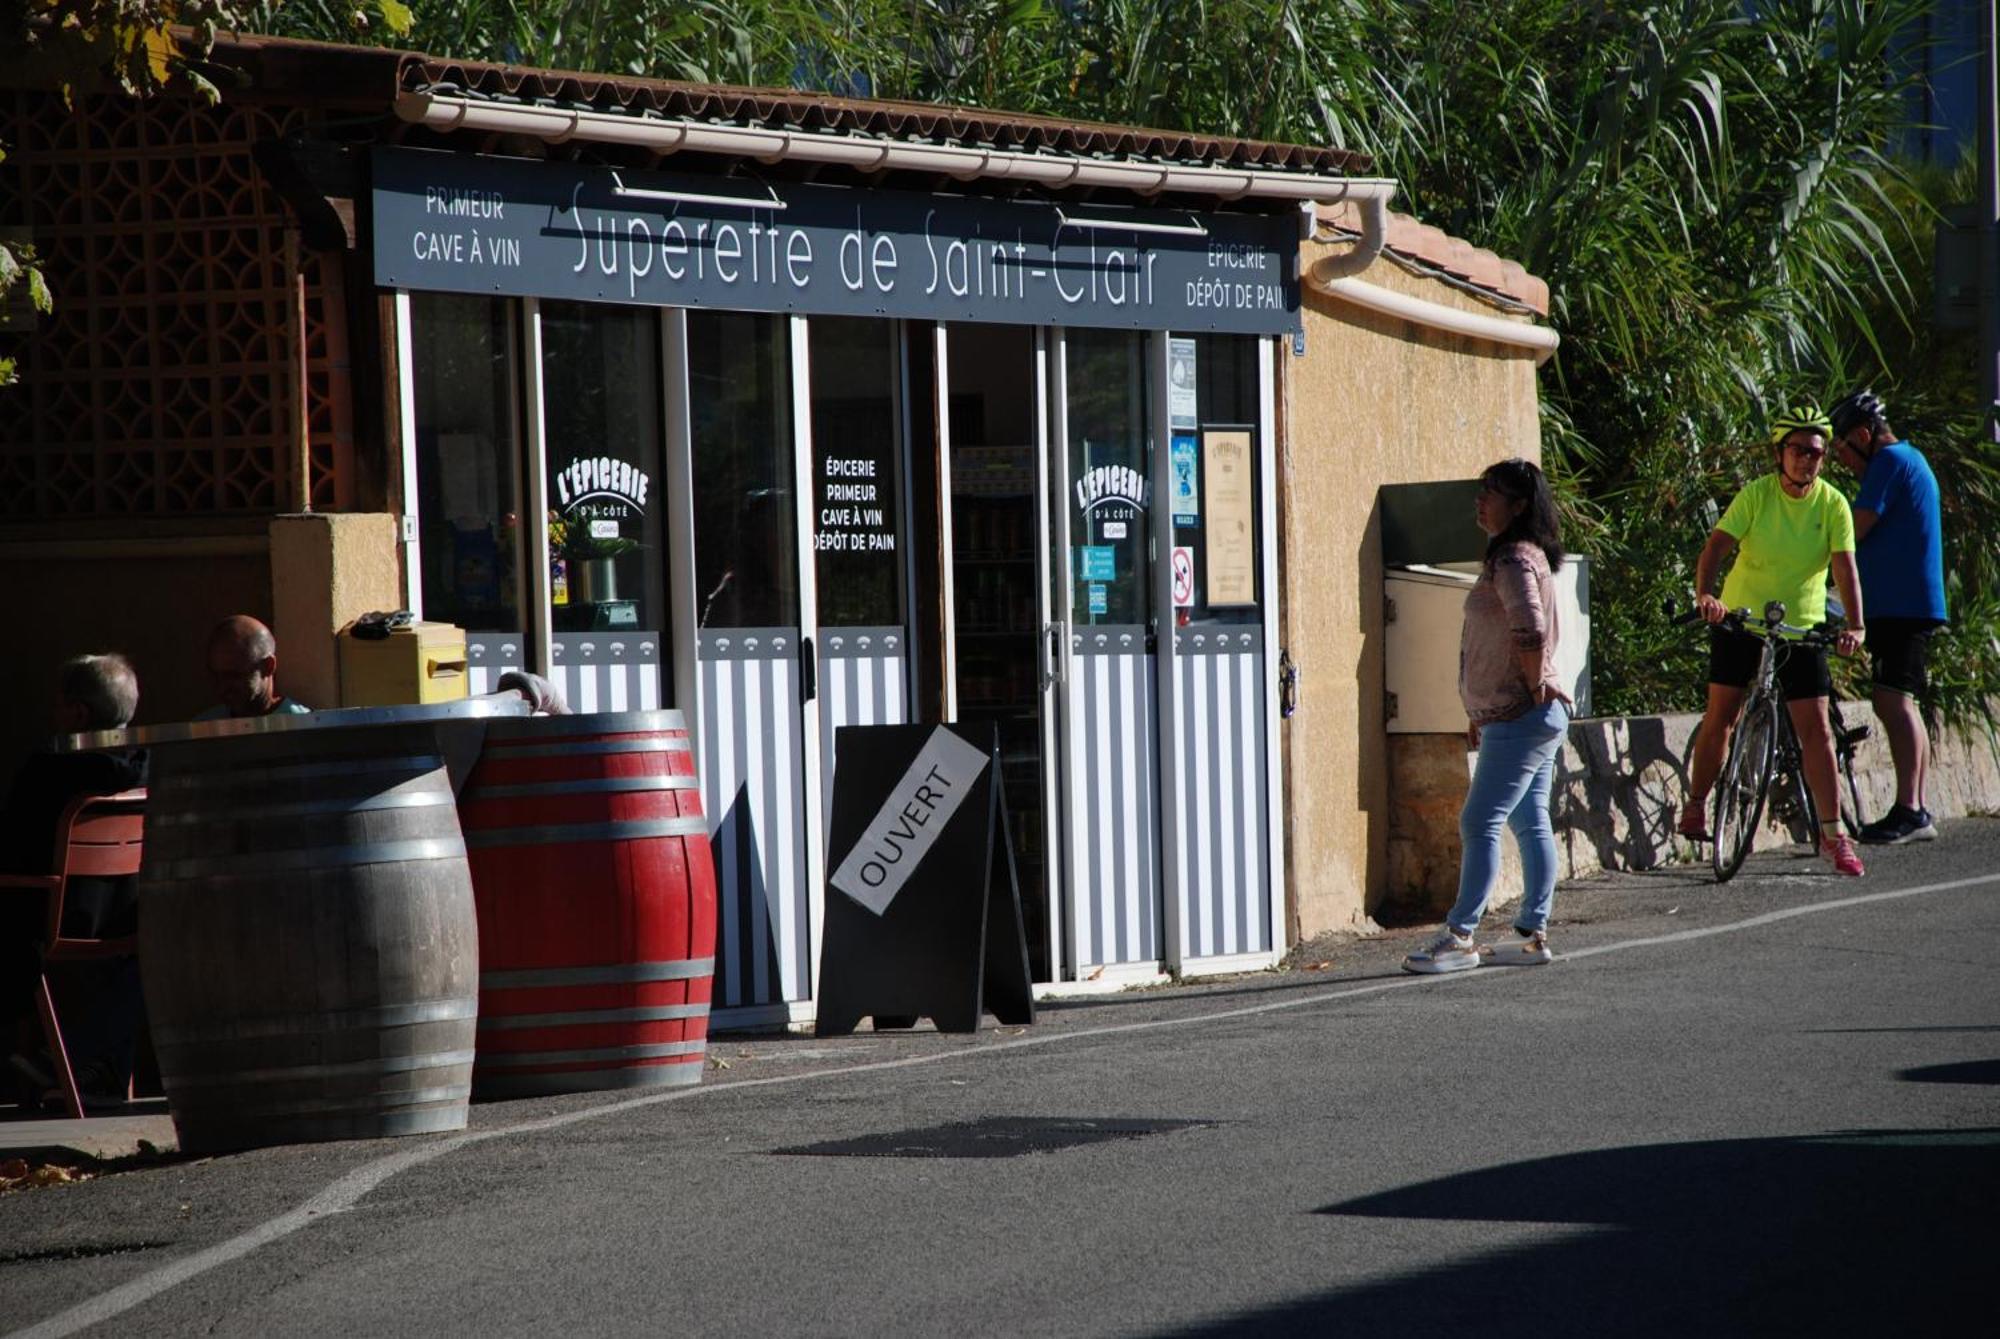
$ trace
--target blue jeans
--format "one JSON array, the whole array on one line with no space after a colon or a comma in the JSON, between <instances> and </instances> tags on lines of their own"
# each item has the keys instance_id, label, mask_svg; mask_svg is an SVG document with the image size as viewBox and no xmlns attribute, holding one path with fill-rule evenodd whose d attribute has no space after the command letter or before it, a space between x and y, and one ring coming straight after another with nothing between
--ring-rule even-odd
<instances>
[{"instance_id":1,"label":"blue jeans","mask_svg":"<svg viewBox=\"0 0 2000 1339\"><path fill-rule=\"evenodd\" d=\"M1553 701L1518 718L1481 727L1477 761L1459 821L1463 851L1458 898L1447 918L1448 927L1464 936L1475 931L1490 897L1497 874L1502 826L1512 827L1521 852L1525 887L1515 927L1530 932L1545 930L1554 894L1557 854L1548 810L1555 759L1567 731L1570 709L1561 701Z\"/></svg>"}]
</instances>

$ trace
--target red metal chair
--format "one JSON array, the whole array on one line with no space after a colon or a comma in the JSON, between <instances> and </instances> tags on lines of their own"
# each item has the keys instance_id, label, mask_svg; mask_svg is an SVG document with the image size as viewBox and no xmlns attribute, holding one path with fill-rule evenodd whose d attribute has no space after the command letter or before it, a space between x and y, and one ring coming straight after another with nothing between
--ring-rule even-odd
<instances>
[{"instance_id":1,"label":"red metal chair","mask_svg":"<svg viewBox=\"0 0 2000 1339\"><path fill-rule=\"evenodd\" d=\"M52 875L0 875L0 895L12 889L45 892L47 901L47 929L42 941L42 972L38 983L37 1006L58 1087L72 1118L83 1119L85 1112L69 1059L48 978L50 964L111 959L137 954L137 935L108 938L82 938L62 933L66 894L71 879L135 877L140 867L146 791L142 788L105 796L84 796L68 805L56 827Z\"/></svg>"}]
</instances>

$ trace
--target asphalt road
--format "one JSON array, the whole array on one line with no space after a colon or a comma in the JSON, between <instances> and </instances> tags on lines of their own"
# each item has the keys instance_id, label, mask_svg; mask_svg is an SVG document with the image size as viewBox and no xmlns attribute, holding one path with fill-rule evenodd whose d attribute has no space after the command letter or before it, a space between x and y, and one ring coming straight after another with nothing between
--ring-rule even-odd
<instances>
[{"instance_id":1,"label":"asphalt road","mask_svg":"<svg viewBox=\"0 0 2000 1339\"><path fill-rule=\"evenodd\" d=\"M467 1135L280 1149L163 1165L0 1198L0 1326L30 1335L693 1334L1910 1334L1989 1329L1992 1262L2000 1245L2000 820L1964 820L1931 845L1873 854L1867 880L1835 880L1819 862L1768 854L1720 889L1695 868L1588 880L1560 890L1554 966L1414 979L1394 967L1416 935L1312 946L1311 969L1045 1006L1036 1026L979 1033L719 1040L709 1080L673 1096L549 1099L477 1106Z\"/></svg>"}]
</instances>

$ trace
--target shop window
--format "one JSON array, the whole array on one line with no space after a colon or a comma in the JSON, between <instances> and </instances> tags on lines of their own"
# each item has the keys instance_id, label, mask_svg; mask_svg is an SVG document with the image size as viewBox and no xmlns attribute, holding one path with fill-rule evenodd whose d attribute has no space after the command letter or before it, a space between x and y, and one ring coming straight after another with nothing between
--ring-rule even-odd
<instances>
[{"instance_id":1,"label":"shop window","mask_svg":"<svg viewBox=\"0 0 2000 1339\"><path fill-rule=\"evenodd\" d=\"M1144 336L1141 332L1075 329L1067 333L1067 373L1072 620L1076 626L1148 624L1150 604L1148 519L1150 458Z\"/></svg>"},{"instance_id":2,"label":"shop window","mask_svg":"<svg viewBox=\"0 0 2000 1339\"><path fill-rule=\"evenodd\" d=\"M552 302L540 307L553 614L556 630L571 632L627 628L657 631L665 625L665 497L661 476L660 352L657 315L649 309Z\"/></svg>"},{"instance_id":3,"label":"shop window","mask_svg":"<svg viewBox=\"0 0 2000 1339\"><path fill-rule=\"evenodd\" d=\"M810 323L810 349L818 622L837 627L890 627L904 624L905 535L903 526L897 328L893 322L866 318L814 317Z\"/></svg>"},{"instance_id":4,"label":"shop window","mask_svg":"<svg viewBox=\"0 0 2000 1339\"><path fill-rule=\"evenodd\" d=\"M419 293L411 295L412 366L423 604L426 617L477 632L519 633L523 627L521 491L516 306L511 299Z\"/></svg>"},{"instance_id":5,"label":"shop window","mask_svg":"<svg viewBox=\"0 0 2000 1339\"><path fill-rule=\"evenodd\" d=\"M1227 335L1173 336L1169 342L1169 507L1176 550L1176 623L1255 623L1260 620L1261 572L1258 542L1261 482L1258 465L1261 451L1258 341L1253 337Z\"/></svg>"},{"instance_id":6,"label":"shop window","mask_svg":"<svg viewBox=\"0 0 2000 1339\"><path fill-rule=\"evenodd\" d=\"M783 316L700 310L687 313L687 337L696 537L698 620L703 628L799 626L789 320Z\"/></svg>"}]
</instances>

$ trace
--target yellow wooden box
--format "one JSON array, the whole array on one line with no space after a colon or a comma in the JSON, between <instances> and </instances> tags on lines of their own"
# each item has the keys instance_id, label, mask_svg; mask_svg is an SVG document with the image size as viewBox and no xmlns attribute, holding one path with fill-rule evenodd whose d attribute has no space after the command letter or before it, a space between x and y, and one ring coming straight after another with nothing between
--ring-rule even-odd
<instances>
[{"instance_id":1,"label":"yellow wooden box","mask_svg":"<svg viewBox=\"0 0 2000 1339\"><path fill-rule=\"evenodd\" d=\"M461 627L442 622L418 622L393 631L386 639L366 639L355 637L351 628L340 635L339 655L342 705L352 707L445 702L468 697L466 634Z\"/></svg>"}]
</instances>

